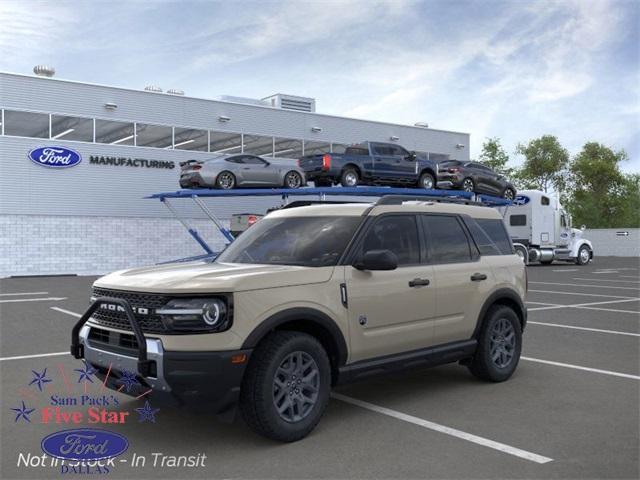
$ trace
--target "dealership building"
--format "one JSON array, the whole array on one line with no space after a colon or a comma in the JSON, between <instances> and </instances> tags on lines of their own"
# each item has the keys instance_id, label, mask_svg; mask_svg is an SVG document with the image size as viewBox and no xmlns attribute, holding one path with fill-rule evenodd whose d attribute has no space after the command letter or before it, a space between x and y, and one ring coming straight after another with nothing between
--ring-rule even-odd
<instances>
[{"instance_id":1,"label":"dealership building","mask_svg":"<svg viewBox=\"0 0 640 480\"><path fill-rule=\"evenodd\" d=\"M438 130L419 124L411 126L361 120L315 113L315 99L281 94L261 99L222 97L215 99L192 98L178 90L163 91L156 87L135 90L52 78L53 69L36 67L34 76L0 73L0 277L23 275L69 274L96 274L203 253L200 248L160 201L143 198L154 193L179 190L179 163L191 159L204 160L223 153L247 153L294 160L304 155L328 152L343 152L346 145L366 140L397 143L407 149L428 154L433 159L469 159L469 134ZM281 202L279 197L207 199L207 206L225 222L234 213L262 213ZM174 205L212 246L221 248L224 241L212 224L189 202ZM34 160L34 155L55 155L55 151L72 152L72 165L65 168L49 168Z\"/></svg>"}]
</instances>

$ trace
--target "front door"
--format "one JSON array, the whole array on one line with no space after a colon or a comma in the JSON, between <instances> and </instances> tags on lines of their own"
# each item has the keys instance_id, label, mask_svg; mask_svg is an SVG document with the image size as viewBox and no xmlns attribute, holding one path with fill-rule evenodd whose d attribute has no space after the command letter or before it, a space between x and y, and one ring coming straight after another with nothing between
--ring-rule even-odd
<instances>
[{"instance_id":1,"label":"front door","mask_svg":"<svg viewBox=\"0 0 640 480\"><path fill-rule=\"evenodd\" d=\"M268 162L259 157L251 155L247 155L243 157L243 176L247 185L251 184L262 185L273 185L279 183L276 178L275 169L271 168Z\"/></svg>"},{"instance_id":2,"label":"front door","mask_svg":"<svg viewBox=\"0 0 640 480\"><path fill-rule=\"evenodd\" d=\"M433 286L433 267L421 263L422 257L417 218L412 214L394 214L377 217L366 231L357 248L356 259L366 251L384 249L392 251L398 258L398 268L390 271L360 271L351 266L345 266L345 281L347 292L351 361L356 361L374 357L423 348L431 345L433 334L432 318L435 313L435 292Z\"/></svg>"}]
</instances>

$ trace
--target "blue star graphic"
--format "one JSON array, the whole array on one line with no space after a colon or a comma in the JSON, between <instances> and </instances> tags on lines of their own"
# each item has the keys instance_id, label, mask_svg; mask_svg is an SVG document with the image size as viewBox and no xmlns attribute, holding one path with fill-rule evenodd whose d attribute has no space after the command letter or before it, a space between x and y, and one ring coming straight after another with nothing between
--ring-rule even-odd
<instances>
[{"instance_id":1,"label":"blue star graphic","mask_svg":"<svg viewBox=\"0 0 640 480\"><path fill-rule=\"evenodd\" d=\"M83 381L88 381L91 383L93 383L91 376L96 373L96 370L94 369L85 361L84 364L84 369L75 369L73 370L79 373L79 377L78 382L79 383Z\"/></svg>"},{"instance_id":2,"label":"blue star graphic","mask_svg":"<svg viewBox=\"0 0 640 480\"><path fill-rule=\"evenodd\" d=\"M28 410L23 400L22 403L22 407L20 408L12 408L10 409L16 412L17 412L16 418L15 418L14 422L18 422L18 420L22 418L23 419L30 423L31 423L29 416L31 414L35 411L35 408L29 409Z\"/></svg>"},{"instance_id":3,"label":"blue star graphic","mask_svg":"<svg viewBox=\"0 0 640 480\"><path fill-rule=\"evenodd\" d=\"M47 368L45 368L43 372L39 373L34 370L32 370L33 375L34 373L34 377L33 380L27 385L30 386L36 384L38 388L41 393L43 391L42 386L46 383L52 382L52 380L46 377Z\"/></svg>"},{"instance_id":4,"label":"blue star graphic","mask_svg":"<svg viewBox=\"0 0 640 480\"><path fill-rule=\"evenodd\" d=\"M138 412L139 416L138 422L141 423L147 421L147 420L155 424L155 415L160 409L158 408L152 409L148 401L145 401L145 406L142 408L138 408L134 409Z\"/></svg>"},{"instance_id":5,"label":"blue star graphic","mask_svg":"<svg viewBox=\"0 0 640 480\"><path fill-rule=\"evenodd\" d=\"M134 385L140 385L140 383L137 379L136 373L127 370L123 370L120 378L120 382L124 385L127 392L129 392Z\"/></svg>"}]
</instances>

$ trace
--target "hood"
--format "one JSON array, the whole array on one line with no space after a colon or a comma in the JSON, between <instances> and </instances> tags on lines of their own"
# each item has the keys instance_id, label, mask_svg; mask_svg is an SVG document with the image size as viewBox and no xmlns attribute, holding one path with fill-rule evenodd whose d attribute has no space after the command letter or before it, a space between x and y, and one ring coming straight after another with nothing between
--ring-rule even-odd
<instances>
[{"instance_id":1,"label":"hood","mask_svg":"<svg viewBox=\"0 0 640 480\"><path fill-rule=\"evenodd\" d=\"M209 293L243 291L292 286L297 285L320 283L328 281L332 275L333 267L324 267L314 268L297 266L191 262L189 263L178 263L130 269L115 272L98 279L93 285L101 288L156 293Z\"/></svg>"}]
</instances>

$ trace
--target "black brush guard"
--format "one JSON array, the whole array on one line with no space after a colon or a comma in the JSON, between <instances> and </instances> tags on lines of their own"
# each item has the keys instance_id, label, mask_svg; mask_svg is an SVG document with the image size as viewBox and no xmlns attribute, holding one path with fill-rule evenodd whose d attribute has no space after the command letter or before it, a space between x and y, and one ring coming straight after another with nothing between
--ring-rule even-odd
<instances>
[{"instance_id":1,"label":"black brush guard","mask_svg":"<svg viewBox=\"0 0 640 480\"><path fill-rule=\"evenodd\" d=\"M101 304L113 304L122 307L134 333L138 346L138 373L143 377L149 377L151 370L151 362L147 358L147 352L146 341L142 329L136 320L132 309L128 301L120 298L104 297L98 297L87 310L73 327L70 351L72 356L77 359L84 359L84 350L83 346L80 342L79 335L81 329Z\"/></svg>"}]
</instances>

